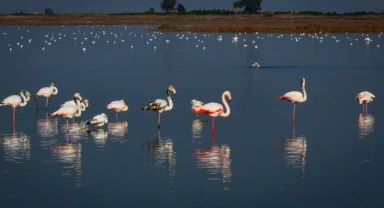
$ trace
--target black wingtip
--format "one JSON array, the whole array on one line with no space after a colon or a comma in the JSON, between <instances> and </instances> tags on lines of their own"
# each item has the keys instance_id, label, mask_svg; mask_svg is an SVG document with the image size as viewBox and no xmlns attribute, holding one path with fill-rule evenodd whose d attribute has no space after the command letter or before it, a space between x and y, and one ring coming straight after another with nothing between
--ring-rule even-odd
<instances>
[{"instance_id":1,"label":"black wingtip","mask_svg":"<svg viewBox=\"0 0 384 208\"><path fill-rule=\"evenodd\" d=\"M143 111L146 109L143 107L142 110Z\"/></svg>"}]
</instances>

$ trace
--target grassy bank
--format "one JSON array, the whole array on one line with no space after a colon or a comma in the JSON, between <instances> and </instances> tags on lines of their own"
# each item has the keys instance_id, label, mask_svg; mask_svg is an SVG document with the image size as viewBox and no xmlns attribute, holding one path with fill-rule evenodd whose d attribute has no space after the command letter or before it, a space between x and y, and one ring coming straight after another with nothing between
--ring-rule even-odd
<instances>
[{"instance_id":1,"label":"grassy bank","mask_svg":"<svg viewBox=\"0 0 384 208\"><path fill-rule=\"evenodd\" d=\"M222 15L212 15L208 14L204 15L188 14L67 14L45 15L41 14L19 15L0 15L0 25L6 26L25 25L43 25L47 26L58 25L159 25L156 31L168 31L213 32L310 32L317 32L321 31L326 32L384 32L384 15L380 14L362 15L337 15L333 16L325 15L285 14L280 14L264 13L262 14L244 14Z\"/></svg>"}]
</instances>

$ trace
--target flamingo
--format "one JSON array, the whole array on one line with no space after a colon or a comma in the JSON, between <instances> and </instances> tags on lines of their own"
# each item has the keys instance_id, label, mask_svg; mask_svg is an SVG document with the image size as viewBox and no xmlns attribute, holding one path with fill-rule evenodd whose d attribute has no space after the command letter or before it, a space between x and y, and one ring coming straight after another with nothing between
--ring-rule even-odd
<instances>
[{"instance_id":1,"label":"flamingo","mask_svg":"<svg viewBox=\"0 0 384 208\"><path fill-rule=\"evenodd\" d=\"M199 108L204 105L204 103L195 99L192 99L190 105L191 103L191 109L195 109L195 110ZM198 113L196 113L196 117L198 117Z\"/></svg>"},{"instance_id":2,"label":"flamingo","mask_svg":"<svg viewBox=\"0 0 384 208\"><path fill-rule=\"evenodd\" d=\"M30 94L27 90L23 89L20 92L20 96L18 95L12 95L4 99L0 104L0 106L11 106L13 109L13 123L15 123L15 110L17 106L23 107L27 105L27 103L30 99ZM22 101L23 99L23 103Z\"/></svg>"},{"instance_id":3,"label":"flamingo","mask_svg":"<svg viewBox=\"0 0 384 208\"><path fill-rule=\"evenodd\" d=\"M83 99L85 100L80 99L80 107L81 111L85 111L86 109L89 105L89 100L87 99ZM72 100L73 101L68 101L61 105L60 107L62 107L66 105L71 105L76 107L76 105L74 101ZM76 116L76 115L72 118L74 123L75 121L75 117L79 117L81 116L81 114L79 115Z\"/></svg>"},{"instance_id":4,"label":"flamingo","mask_svg":"<svg viewBox=\"0 0 384 208\"><path fill-rule=\"evenodd\" d=\"M45 110L47 110L48 103L48 99L51 95L55 95L59 92L58 91L57 87L55 87L54 82L51 82L49 87L44 87L39 90L36 95L35 100L37 110L39 110L38 104L37 100L39 96L47 97L46 98L46 106Z\"/></svg>"},{"instance_id":5,"label":"flamingo","mask_svg":"<svg viewBox=\"0 0 384 208\"><path fill-rule=\"evenodd\" d=\"M301 103L306 101L307 99L307 95L305 87L305 77L301 78L301 83L302 91L304 92L295 91L291 91L286 93L282 96L276 97L276 100L286 100L293 103L293 122L295 119L295 111L296 103Z\"/></svg>"},{"instance_id":6,"label":"flamingo","mask_svg":"<svg viewBox=\"0 0 384 208\"><path fill-rule=\"evenodd\" d=\"M94 116L93 118L86 121L86 125L92 125L100 127L103 126L103 125L108 123L108 118L106 114L105 113L101 113L101 114Z\"/></svg>"},{"instance_id":7,"label":"flamingo","mask_svg":"<svg viewBox=\"0 0 384 208\"><path fill-rule=\"evenodd\" d=\"M157 99L150 102L145 106L141 109L144 111L152 110L158 113L158 129L160 129L160 115L162 112L171 110L173 107L173 102L170 96L169 91L173 91L175 97L176 93L176 89L171 85L170 84L166 90L166 97L168 101L168 103L166 100L162 99Z\"/></svg>"},{"instance_id":8,"label":"flamingo","mask_svg":"<svg viewBox=\"0 0 384 208\"><path fill-rule=\"evenodd\" d=\"M375 94L374 96L371 92L365 91L363 91L359 93L356 97L356 98L359 102L359 104L363 104L363 112L367 113L367 107L368 103L372 102L375 98Z\"/></svg>"},{"instance_id":9,"label":"flamingo","mask_svg":"<svg viewBox=\"0 0 384 208\"><path fill-rule=\"evenodd\" d=\"M228 101L229 103L232 99L231 92L229 91L225 91L222 95L222 101L226 109L226 110L225 114L223 110L223 105L222 105L218 103L211 102L204 105L197 109L192 109L192 112L199 113L204 113L212 117L212 135L214 135L214 121L215 117L221 116L222 117L228 117L230 114L230 106L229 108L227 101L226 103L225 97L228 97Z\"/></svg>"},{"instance_id":10,"label":"flamingo","mask_svg":"<svg viewBox=\"0 0 384 208\"><path fill-rule=\"evenodd\" d=\"M128 106L125 104L124 100L120 100L118 101L113 101L109 104L106 105L107 109L110 109L114 111L115 113L116 111L116 120L118 120L118 112L123 112L128 110Z\"/></svg>"},{"instance_id":11,"label":"flamingo","mask_svg":"<svg viewBox=\"0 0 384 208\"><path fill-rule=\"evenodd\" d=\"M58 110L53 113L49 114L50 117L61 116L65 118L67 118L67 133L69 130L69 126L68 121L69 119L74 117L75 116L80 116L82 111L81 110L80 106L80 102L78 98L76 97L74 97L74 100L76 104L76 106L70 105L65 105Z\"/></svg>"}]
</instances>

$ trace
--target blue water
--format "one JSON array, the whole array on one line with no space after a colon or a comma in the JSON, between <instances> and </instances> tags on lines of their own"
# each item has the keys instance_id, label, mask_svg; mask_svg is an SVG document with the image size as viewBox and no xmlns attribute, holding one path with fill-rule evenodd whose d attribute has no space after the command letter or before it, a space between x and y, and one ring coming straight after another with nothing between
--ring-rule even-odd
<instances>
[{"instance_id":1,"label":"blue water","mask_svg":"<svg viewBox=\"0 0 384 208\"><path fill-rule=\"evenodd\" d=\"M16 94L22 89L27 89L33 96L27 106L16 108L16 125L12 126L12 108L0 107L0 207L257 207L324 207L371 208L382 207L381 190L384 183L384 145L383 112L384 62L384 37L381 33L368 34L373 41L366 43L367 34L275 34L157 33L149 31L149 26L62 26L56 27L0 27L0 99ZM231 113L228 117L215 119L215 137L211 137L211 119L205 115L196 116L190 109L191 98L206 102L221 102L221 94L227 90L231 91L232 99L230 103ZM60 117L48 118L46 114L57 110L60 104L71 99L76 91L91 102L88 109L69 126L70 130L66 133L66 120ZM143 112L141 108L155 98L165 98L165 89L171 84L177 89L177 95L172 97L175 107L161 115L161 131L157 131L157 113ZM296 122L292 125L292 104L274 99L286 92L299 89L302 76L306 78L308 100L296 106ZM39 89L48 85L53 80L60 93L49 98L48 111L44 111L45 99L40 99L41 110L37 112L33 99ZM97 130L87 133L84 121L104 111L109 116L109 123ZM362 114L362 107L354 98L363 89L375 93L376 99L368 105L368 114ZM127 112L120 113L117 122L114 112L104 108L110 101L124 99L129 108ZM257 69L250 66L257 61L262 67ZM236 43L231 40L234 36L240 37Z\"/></svg>"}]
</instances>

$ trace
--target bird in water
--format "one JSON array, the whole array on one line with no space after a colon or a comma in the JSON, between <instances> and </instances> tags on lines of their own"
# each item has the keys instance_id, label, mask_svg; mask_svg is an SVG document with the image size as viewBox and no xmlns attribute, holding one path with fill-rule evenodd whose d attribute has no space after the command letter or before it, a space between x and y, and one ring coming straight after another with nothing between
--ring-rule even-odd
<instances>
[{"instance_id":1,"label":"bird in water","mask_svg":"<svg viewBox=\"0 0 384 208\"><path fill-rule=\"evenodd\" d=\"M118 113L120 112L124 112L128 110L128 106L125 104L124 100L120 100L116 101L113 101L109 104L106 105L107 109L110 109L114 111L115 113L116 111L116 120L118 120Z\"/></svg>"},{"instance_id":2,"label":"bird in water","mask_svg":"<svg viewBox=\"0 0 384 208\"><path fill-rule=\"evenodd\" d=\"M88 109L89 104L89 100L87 99L82 99L82 98L79 93L75 93L74 97L77 97L79 99L80 103L80 107L81 111L85 111L86 109L87 107ZM68 101L61 105L59 106L62 107L66 105L71 105L76 107L76 104L74 100L70 100L72 101ZM74 123L75 121L75 117L79 117L82 115L80 114L81 115L76 115L72 118L73 120Z\"/></svg>"},{"instance_id":3,"label":"bird in water","mask_svg":"<svg viewBox=\"0 0 384 208\"><path fill-rule=\"evenodd\" d=\"M195 109L196 110L202 106L204 105L204 103L195 99L192 99L190 103L191 105L191 109ZM196 111L196 117L198 117L198 113Z\"/></svg>"},{"instance_id":4,"label":"bird in water","mask_svg":"<svg viewBox=\"0 0 384 208\"><path fill-rule=\"evenodd\" d=\"M215 118L219 116L222 117L228 117L230 114L230 108L225 98L226 97L228 97L228 101L229 103L232 99L231 92L229 91L225 91L222 95L222 101L226 109L226 111L224 114L224 110L223 105L218 103L212 102L206 104L197 109L192 109L192 112L199 113L204 113L212 117L212 135L214 135L215 131L214 126L214 122Z\"/></svg>"},{"instance_id":5,"label":"bird in water","mask_svg":"<svg viewBox=\"0 0 384 208\"><path fill-rule=\"evenodd\" d=\"M12 95L4 99L0 104L0 106L9 106L13 108L13 123L15 123L15 115L16 107L22 107L26 106L28 101L29 101L31 96L29 92L27 90L23 89L20 91L20 95Z\"/></svg>"},{"instance_id":6,"label":"bird in water","mask_svg":"<svg viewBox=\"0 0 384 208\"><path fill-rule=\"evenodd\" d=\"M363 113L367 113L367 109L368 103L372 102L375 98L375 94L374 96L371 92L365 91L363 91L359 93L356 97L356 98L359 102L359 104L363 104Z\"/></svg>"},{"instance_id":7,"label":"bird in water","mask_svg":"<svg viewBox=\"0 0 384 208\"><path fill-rule=\"evenodd\" d=\"M66 118L67 120L67 132L69 131L69 127L68 120L74 117L75 116L80 116L82 111L81 112L80 101L78 97L74 97L74 101L76 104L76 106L70 105L65 105L63 106L58 110L53 113L49 114L50 117L60 116Z\"/></svg>"},{"instance_id":8,"label":"bird in water","mask_svg":"<svg viewBox=\"0 0 384 208\"><path fill-rule=\"evenodd\" d=\"M45 110L47 110L48 102L49 97L52 95L56 95L58 92L58 90L56 86L55 88L54 82L51 82L49 87L44 87L39 90L36 95L35 100L37 110L39 110L38 103L38 97L41 96L45 97L46 99L46 105Z\"/></svg>"},{"instance_id":9,"label":"bird in water","mask_svg":"<svg viewBox=\"0 0 384 208\"><path fill-rule=\"evenodd\" d=\"M276 100L285 100L289 102L293 103L293 115L292 117L294 122L295 118L295 111L296 103L301 103L306 101L307 99L307 95L305 87L305 77L301 78L301 82L302 92L296 91L292 91L288 92L281 96L277 97L276 96Z\"/></svg>"},{"instance_id":10,"label":"bird in water","mask_svg":"<svg viewBox=\"0 0 384 208\"><path fill-rule=\"evenodd\" d=\"M104 113L100 113L102 114L97 115L86 121L86 125L91 125L99 127L103 126L103 125L108 123L108 118L106 114Z\"/></svg>"},{"instance_id":11,"label":"bird in water","mask_svg":"<svg viewBox=\"0 0 384 208\"><path fill-rule=\"evenodd\" d=\"M164 111L168 111L172 109L173 107L173 102L170 96L169 91L173 91L175 97L176 93L176 89L171 85L170 84L166 90L166 97L168 101L168 103L166 100L162 99L157 99L150 102L145 106L141 109L144 111L152 110L158 113L158 129L160 129L160 114L164 112Z\"/></svg>"}]
</instances>

